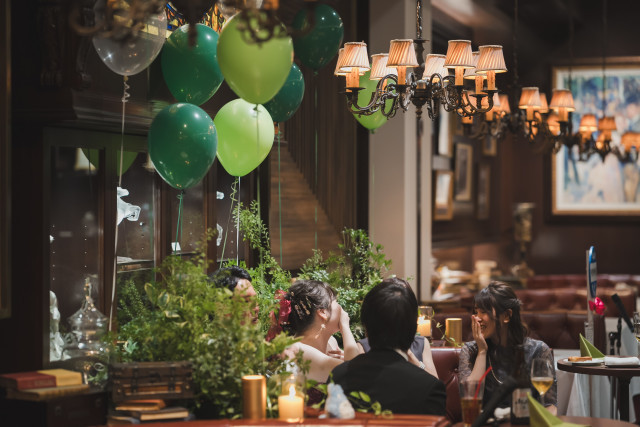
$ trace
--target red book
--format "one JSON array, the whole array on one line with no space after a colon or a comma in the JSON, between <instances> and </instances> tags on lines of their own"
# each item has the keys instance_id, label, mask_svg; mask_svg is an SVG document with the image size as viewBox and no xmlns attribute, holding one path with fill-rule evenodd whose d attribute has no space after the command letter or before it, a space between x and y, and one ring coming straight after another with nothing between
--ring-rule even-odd
<instances>
[{"instance_id":1,"label":"red book","mask_svg":"<svg viewBox=\"0 0 640 427\"><path fill-rule=\"evenodd\" d=\"M33 389L37 388L54 387L56 386L56 376L45 374L33 371L31 372L23 372L0 375L0 386L5 388L19 390Z\"/></svg>"}]
</instances>

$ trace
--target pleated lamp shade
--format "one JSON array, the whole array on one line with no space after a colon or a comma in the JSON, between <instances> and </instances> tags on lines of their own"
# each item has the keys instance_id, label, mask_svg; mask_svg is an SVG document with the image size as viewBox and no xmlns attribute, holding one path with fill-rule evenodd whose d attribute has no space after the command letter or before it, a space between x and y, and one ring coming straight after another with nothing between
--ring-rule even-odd
<instances>
[{"instance_id":1,"label":"pleated lamp shade","mask_svg":"<svg viewBox=\"0 0 640 427\"><path fill-rule=\"evenodd\" d=\"M541 106L539 110L540 113L545 114L549 112L549 106L548 108L547 98L545 93L539 93Z\"/></svg>"},{"instance_id":2,"label":"pleated lamp shade","mask_svg":"<svg viewBox=\"0 0 640 427\"><path fill-rule=\"evenodd\" d=\"M453 68L457 67L468 68L474 68L472 51L471 48L471 42L468 40L450 40L448 43L448 48L444 65L445 68Z\"/></svg>"},{"instance_id":3,"label":"pleated lamp shade","mask_svg":"<svg viewBox=\"0 0 640 427\"><path fill-rule=\"evenodd\" d=\"M413 45L413 40L409 39L394 39L396 40L391 40L389 54L387 63L387 67L417 67L419 66Z\"/></svg>"},{"instance_id":4,"label":"pleated lamp shade","mask_svg":"<svg viewBox=\"0 0 640 427\"><path fill-rule=\"evenodd\" d=\"M381 54L376 54L372 55L372 64L370 78L372 80L379 80L389 74L396 75L396 70L393 68L387 66L388 60L388 53L383 53Z\"/></svg>"},{"instance_id":5,"label":"pleated lamp shade","mask_svg":"<svg viewBox=\"0 0 640 427\"><path fill-rule=\"evenodd\" d=\"M472 57L474 68L469 68L465 69L464 76L465 79L473 80L478 75L476 66L480 55L480 51L474 51L476 52L472 52Z\"/></svg>"},{"instance_id":6,"label":"pleated lamp shade","mask_svg":"<svg viewBox=\"0 0 640 427\"><path fill-rule=\"evenodd\" d=\"M443 66L445 61L445 55L435 54L427 54L425 61L425 69L422 78L424 80L430 79L433 74L438 74L444 77L448 75L448 70Z\"/></svg>"},{"instance_id":7,"label":"pleated lamp shade","mask_svg":"<svg viewBox=\"0 0 640 427\"><path fill-rule=\"evenodd\" d=\"M342 71L341 68L344 64L344 57L343 52L344 54L344 48L339 48L338 58L334 72L334 75L339 76L344 76L349 73L345 72L347 71Z\"/></svg>"},{"instance_id":8,"label":"pleated lamp shade","mask_svg":"<svg viewBox=\"0 0 640 427\"><path fill-rule=\"evenodd\" d=\"M623 134L621 138L621 144L624 148L628 152L632 149L630 148L635 148L636 150L640 150L640 133L628 131Z\"/></svg>"},{"instance_id":9,"label":"pleated lamp shade","mask_svg":"<svg viewBox=\"0 0 640 427\"><path fill-rule=\"evenodd\" d=\"M557 110L564 107L567 111L575 111L574 100L571 91L564 89L553 89L551 101L549 107L554 110Z\"/></svg>"},{"instance_id":10,"label":"pleated lamp shade","mask_svg":"<svg viewBox=\"0 0 640 427\"><path fill-rule=\"evenodd\" d=\"M476 72L480 74L485 74L489 71L493 71L497 73L507 72L507 70L503 54L503 48L499 45L485 45L479 47L479 59L476 68Z\"/></svg>"},{"instance_id":11,"label":"pleated lamp shade","mask_svg":"<svg viewBox=\"0 0 640 427\"><path fill-rule=\"evenodd\" d=\"M521 97L519 103L519 109L525 109L530 108L537 109L541 108L541 102L538 87L523 87L522 90Z\"/></svg>"},{"instance_id":12,"label":"pleated lamp shade","mask_svg":"<svg viewBox=\"0 0 640 427\"><path fill-rule=\"evenodd\" d=\"M598 130L608 132L614 131L617 129L615 121L615 118L612 116L608 116L599 120L598 126Z\"/></svg>"},{"instance_id":13,"label":"pleated lamp shade","mask_svg":"<svg viewBox=\"0 0 640 427\"><path fill-rule=\"evenodd\" d=\"M598 130L598 120L594 114L585 114L581 119L579 127L579 131L582 133L586 133L590 134Z\"/></svg>"},{"instance_id":14,"label":"pleated lamp shade","mask_svg":"<svg viewBox=\"0 0 640 427\"><path fill-rule=\"evenodd\" d=\"M569 118L568 113L575 110L573 97L571 91L564 89L554 89L553 94L551 99L550 108L558 113L558 120L562 122L568 122Z\"/></svg>"},{"instance_id":15,"label":"pleated lamp shade","mask_svg":"<svg viewBox=\"0 0 640 427\"><path fill-rule=\"evenodd\" d=\"M350 73L354 68L358 68L360 76L364 74L370 69L366 43L362 42L349 42L344 44L343 59L343 63L339 71Z\"/></svg>"},{"instance_id":16,"label":"pleated lamp shade","mask_svg":"<svg viewBox=\"0 0 640 427\"><path fill-rule=\"evenodd\" d=\"M510 114L511 113L508 95L506 94L500 94L499 96L501 107L501 111L506 114Z\"/></svg>"}]
</instances>

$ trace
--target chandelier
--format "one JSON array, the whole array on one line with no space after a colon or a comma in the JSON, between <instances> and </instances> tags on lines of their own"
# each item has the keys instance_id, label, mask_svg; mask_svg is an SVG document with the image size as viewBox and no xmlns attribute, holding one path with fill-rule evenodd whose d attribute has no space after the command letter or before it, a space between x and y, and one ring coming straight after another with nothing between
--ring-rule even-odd
<instances>
[{"instance_id":1,"label":"chandelier","mask_svg":"<svg viewBox=\"0 0 640 427\"><path fill-rule=\"evenodd\" d=\"M362 42L347 42L340 51L334 75L346 77L346 96L347 106L353 114L370 115L379 111L387 118L393 117L399 108L406 112L412 103L416 108L417 117L421 117L424 106L430 119L436 119L441 104L447 112L454 112L463 117L470 117L489 112L494 107L494 95L498 92L495 82L496 73L507 72L501 45L480 46L475 64L470 40L449 40L447 55L428 54L423 67L417 60L422 58L425 41L422 37L422 0L417 0L416 14L417 39L391 39L389 53L374 54L370 64L366 43ZM379 81L367 105L358 105L358 93L365 88L359 87L359 77L370 71L370 79ZM474 69L477 74L475 93L464 89L465 70Z\"/></svg>"}]
</instances>

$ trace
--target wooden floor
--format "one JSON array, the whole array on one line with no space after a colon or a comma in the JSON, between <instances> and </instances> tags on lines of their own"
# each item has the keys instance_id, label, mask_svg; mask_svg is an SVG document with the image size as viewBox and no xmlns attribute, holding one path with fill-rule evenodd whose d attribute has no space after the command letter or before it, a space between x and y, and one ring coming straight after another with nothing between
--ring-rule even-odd
<instances>
[{"instance_id":1,"label":"wooden floor","mask_svg":"<svg viewBox=\"0 0 640 427\"><path fill-rule=\"evenodd\" d=\"M280 153L280 169L282 220L282 236L283 246L282 261L280 257L280 239L278 185L279 180L278 167L278 149L276 143L272 149L271 160L271 200L269 216L270 220L269 227L271 242L272 253L275 259L286 269L299 269L313 253L312 251L316 246L315 242L317 229L317 246L326 257L330 251L336 251L340 241L339 234L319 204L316 203L316 197L288 151L285 142L282 142ZM315 218L316 206L318 216L316 225Z\"/></svg>"}]
</instances>

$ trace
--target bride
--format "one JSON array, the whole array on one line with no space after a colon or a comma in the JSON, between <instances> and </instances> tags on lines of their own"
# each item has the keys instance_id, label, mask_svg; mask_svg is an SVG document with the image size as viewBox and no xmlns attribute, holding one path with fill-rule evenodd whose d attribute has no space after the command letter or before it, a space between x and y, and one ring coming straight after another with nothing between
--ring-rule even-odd
<instances>
[{"instance_id":1,"label":"bride","mask_svg":"<svg viewBox=\"0 0 640 427\"><path fill-rule=\"evenodd\" d=\"M277 295L280 302L280 313L267 338L273 338L280 328L290 335L303 338L286 350L289 356L299 352L303 352L303 360L310 360L310 369L306 378L323 383L327 382L329 376L334 367L357 356L360 352L349 327L349 316L340 306L336 299L337 294L329 285L321 281L305 280L297 280L287 292L280 291ZM340 350L333 335L338 331L342 333L344 352Z\"/></svg>"}]
</instances>

